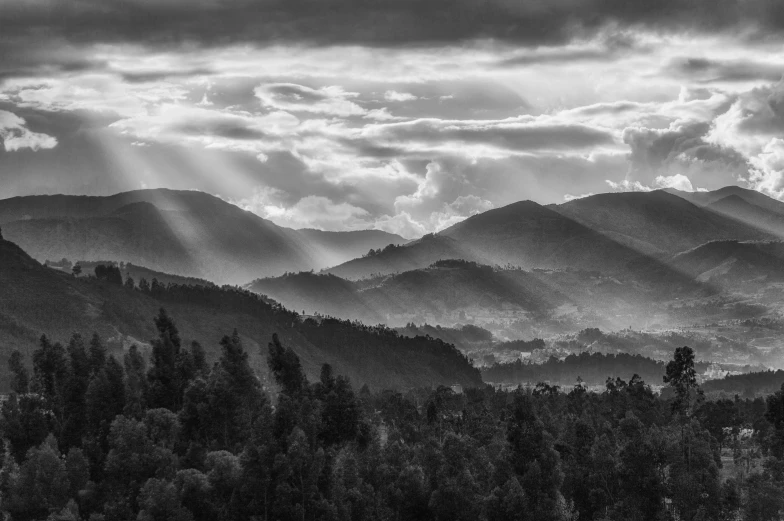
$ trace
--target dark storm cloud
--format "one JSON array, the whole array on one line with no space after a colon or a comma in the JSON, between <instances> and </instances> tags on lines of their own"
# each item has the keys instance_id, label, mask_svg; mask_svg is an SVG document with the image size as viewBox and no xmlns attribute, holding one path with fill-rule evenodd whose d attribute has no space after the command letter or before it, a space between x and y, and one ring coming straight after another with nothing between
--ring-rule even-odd
<instances>
[{"instance_id":1,"label":"dark storm cloud","mask_svg":"<svg viewBox=\"0 0 784 521\"><path fill-rule=\"evenodd\" d=\"M608 24L647 26L656 29L692 29L710 31L752 28L764 33L784 29L784 5L778 0L579 0L489 0L481 2L473 0L237 0L132 0L121 2L98 2L91 0L11 0L0 7L5 45L40 40L81 42L135 42L156 45L174 45L189 42L217 45L236 42L254 42L353 43L371 45L400 45L456 42L479 38L488 38L534 45L564 42L581 35L588 35Z\"/></svg>"},{"instance_id":2,"label":"dark storm cloud","mask_svg":"<svg viewBox=\"0 0 784 521\"><path fill-rule=\"evenodd\" d=\"M752 61L722 60L714 60L703 58L680 58L675 60L668 66L667 70L703 83L726 82L745 82L762 80L772 82L780 80L784 74L784 67L778 64L772 64Z\"/></svg>"}]
</instances>

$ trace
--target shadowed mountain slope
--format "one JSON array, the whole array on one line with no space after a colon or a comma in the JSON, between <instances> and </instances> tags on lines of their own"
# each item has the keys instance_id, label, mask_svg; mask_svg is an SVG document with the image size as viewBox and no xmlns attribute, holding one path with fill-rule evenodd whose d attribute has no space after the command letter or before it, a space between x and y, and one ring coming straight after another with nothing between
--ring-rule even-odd
<instances>
[{"instance_id":1,"label":"shadowed mountain slope","mask_svg":"<svg viewBox=\"0 0 784 521\"><path fill-rule=\"evenodd\" d=\"M541 267L550 268L617 269L639 255L637 251L551 209L530 201L523 201L475 215L434 235L430 235L401 247L386 250L375 256L353 260L325 271L345 278L356 279L378 274L388 274L425 267L440 259L457 258L493 265L512 265L524 268Z\"/></svg>"},{"instance_id":2,"label":"shadowed mountain slope","mask_svg":"<svg viewBox=\"0 0 784 521\"><path fill-rule=\"evenodd\" d=\"M618 241L649 253L675 253L692 248L712 240L762 240L774 238L771 234L739 221L698 206L682 198L662 190L650 192L637 192L601 194L572 201L555 207L557 211L607 235Z\"/></svg>"},{"instance_id":3,"label":"shadowed mountain slope","mask_svg":"<svg viewBox=\"0 0 784 521\"><path fill-rule=\"evenodd\" d=\"M677 255L670 261L671 265L701 281L714 281L722 279L726 282L740 282L763 278L763 282L779 282L784 280L784 243L776 241L763 242L714 241Z\"/></svg>"},{"instance_id":4,"label":"shadowed mountain slope","mask_svg":"<svg viewBox=\"0 0 784 521\"><path fill-rule=\"evenodd\" d=\"M347 318L357 318L366 322L382 322L392 325L404 325L410 321L428 318L451 323L458 321L461 314L514 313L520 315L541 316L569 300L562 293L543 283L530 273L520 270L500 270L466 261L442 260L425 268L353 282L328 274L297 273L277 278L256 280L247 289L269 296L291 308Z\"/></svg>"},{"instance_id":5,"label":"shadowed mountain slope","mask_svg":"<svg viewBox=\"0 0 784 521\"><path fill-rule=\"evenodd\" d=\"M658 262L674 254L713 240L771 240L777 237L771 232L695 204L665 191L599 194L560 205L543 206L530 201L523 201L475 215L432 236L427 236L402 247L386 250L376 255L350 261L326 271L344 278L357 279L378 274L387 274L422 268L439 259L448 258L461 258L486 264L513 265L525 268L572 268L611 272L628 271L630 263L652 258Z\"/></svg>"},{"instance_id":6,"label":"shadowed mountain slope","mask_svg":"<svg viewBox=\"0 0 784 521\"><path fill-rule=\"evenodd\" d=\"M199 340L212 360L217 357L220 337L237 328L259 374L266 375L264 356L271 335L277 331L284 343L296 349L310 378L317 379L322 362L330 363L342 374L348 375L358 387L366 383L373 388L404 388L457 382L472 386L482 384L478 373L457 350L445 343L424 338L405 338L386 328L369 328L360 324L330 320L319 323L306 320L251 293L233 288L174 285L146 292L87 277L75 278L60 271L44 267L11 242L0 239L0 358L5 361L12 350L18 348L29 356L43 333L58 341L67 341L74 331L87 336L96 330L105 340L115 354L135 343L143 346L156 335L152 319L160 307L165 307L177 323L184 341Z\"/></svg>"},{"instance_id":7,"label":"shadowed mountain slope","mask_svg":"<svg viewBox=\"0 0 784 521\"><path fill-rule=\"evenodd\" d=\"M125 261L176 274L205 278L216 282L239 284L258 277L281 274L288 270L319 269L351 259L370 249L407 242L398 236L380 231L346 232L322 232L315 230L295 230L281 227L213 196L201 192L159 189L128 192L106 197L66 196L38 196L13 198L0 201L0 222L7 238L16 242L38 260L66 258L73 260L110 260Z\"/></svg>"}]
</instances>

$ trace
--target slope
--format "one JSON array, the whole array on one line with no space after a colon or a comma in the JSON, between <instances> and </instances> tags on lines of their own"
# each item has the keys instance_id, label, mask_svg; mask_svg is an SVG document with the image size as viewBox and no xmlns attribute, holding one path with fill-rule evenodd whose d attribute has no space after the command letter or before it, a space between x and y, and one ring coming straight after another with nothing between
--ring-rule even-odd
<instances>
[{"instance_id":1,"label":"slope","mask_svg":"<svg viewBox=\"0 0 784 521\"><path fill-rule=\"evenodd\" d=\"M770 209L751 203L746 199L738 195L734 194L718 200L705 207L710 210L725 216L730 217L747 225L774 235L778 238L784 238L784 213L779 213Z\"/></svg>"},{"instance_id":2,"label":"slope","mask_svg":"<svg viewBox=\"0 0 784 521\"><path fill-rule=\"evenodd\" d=\"M356 318L368 322L382 322L394 326L402 326L412 321L451 324L466 320L466 314L475 320L545 316L554 309L569 300L565 295L528 272L517 269L504 270L461 260L442 260L422 269L410 270L396 275L384 275L355 282L348 281L331 274L314 274L308 273L290 274L283 277L257 280L248 286L250 290L263 294L294 308L345 318Z\"/></svg>"},{"instance_id":3,"label":"slope","mask_svg":"<svg viewBox=\"0 0 784 521\"><path fill-rule=\"evenodd\" d=\"M404 338L385 328L368 328L358 324L334 320L320 323L300 319L297 315L247 292L235 289L200 286L173 286L153 292L146 292L84 277L77 278L42 266L13 243L0 239L0 358L5 360L12 349L18 348L29 356L42 333L65 342L74 331L87 335L95 331L105 338L112 351L118 352L134 343L144 345L155 333L152 318L160 307L165 307L176 321L185 341L197 340L205 346L211 358L217 356L219 338L237 328L252 356L254 367L264 376L266 369L262 353L272 334L277 331L285 344L292 346L301 358L309 377L317 378L321 363L329 362L341 373L348 375L357 387L366 383L373 388L404 388L458 382L471 386L481 384L478 373L457 350L445 343L424 338Z\"/></svg>"},{"instance_id":4,"label":"slope","mask_svg":"<svg viewBox=\"0 0 784 521\"><path fill-rule=\"evenodd\" d=\"M440 259L465 259L485 264L512 265L524 268L540 267L545 268L618 269L639 256L640 252L549 208L530 201L523 201L473 216L434 235L429 235L401 247L386 249L379 254L350 261L325 271L344 278L355 279L381 274L388 274L426 267Z\"/></svg>"},{"instance_id":5,"label":"slope","mask_svg":"<svg viewBox=\"0 0 784 521\"><path fill-rule=\"evenodd\" d=\"M16 242L38 260L66 257L71 260L113 260L129 262L180 275L201 277L221 283L240 284L261 276L277 275L291 269L300 270L319 269L348 260L371 248L379 248L391 243L405 243L404 239L381 231L349 232L324 232L283 228L213 196L201 192L158 189L127 192L106 197L68 196L63 195L20 197L0 201L0 222L8 238Z\"/></svg>"},{"instance_id":6,"label":"slope","mask_svg":"<svg viewBox=\"0 0 784 521\"><path fill-rule=\"evenodd\" d=\"M650 192L634 192L601 194L572 201L553 207L556 211L601 232L617 241L649 253L675 253L692 248L711 240L763 240L776 238L771 234L739 221L698 206L682 198L662 190Z\"/></svg>"},{"instance_id":7,"label":"slope","mask_svg":"<svg viewBox=\"0 0 784 521\"><path fill-rule=\"evenodd\" d=\"M765 242L713 241L674 256L670 263L679 270L700 280L720 283L725 286L756 280L765 283L784 281L784 243L775 241Z\"/></svg>"}]
</instances>

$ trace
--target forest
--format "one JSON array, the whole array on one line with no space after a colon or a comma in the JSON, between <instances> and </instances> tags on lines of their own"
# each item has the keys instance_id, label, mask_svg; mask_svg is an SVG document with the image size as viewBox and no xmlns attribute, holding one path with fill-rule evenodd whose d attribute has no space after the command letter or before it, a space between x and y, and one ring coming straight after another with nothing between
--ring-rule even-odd
<instances>
[{"instance_id":1,"label":"forest","mask_svg":"<svg viewBox=\"0 0 784 521\"><path fill-rule=\"evenodd\" d=\"M371 392L366 385L357 391L326 363L317 382L308 382L297 354L274 334L265 353L275 384L265 389L248 362L248 355L236 331L220 340L221 357L209 368L203 345L185 345L174 321L162 308L154 321L158 335L147 358L134 346L119 359L109 354L98 334L88 339L76 334L64 345L44 336L29 362L17 351L7 360L13 391L1 405L0 426L4 447L0 475L0 509L13 520L424 520L560 520L777 519L784 506L784 389L766 398L707 401L697 383L692 349L680 347L663 370L668 399L655 394L640 376L608 378L603 393L589 392L580 384L561 390L546 384L505 392L481 385L458 393L447 387ZM721 447L736 443L739 428L753 429L753 444L759 449L760 470L740 477L722 477Z\"/></svg>"},{"instance_id":2,"label":"forest","mask_svg":"<svg viewBox=\"0 0 784 521\"><path fill-rule=\"evenodd\" d=\"M483 369L483 379L488 382L503 383L511 382L515 383L526 382L534 386L538 381L561 385L571 385L579 378L589 385L602 385L608 377L622 376L636 374L646 381L659 384L663 376L665 367L663 363L640 355L623 353L611 354L581 352L583 353L567 355L563 360L553 357L542 364L525 363L521 360L509 363L500 363Z\"/></svg>"}]
</instances>

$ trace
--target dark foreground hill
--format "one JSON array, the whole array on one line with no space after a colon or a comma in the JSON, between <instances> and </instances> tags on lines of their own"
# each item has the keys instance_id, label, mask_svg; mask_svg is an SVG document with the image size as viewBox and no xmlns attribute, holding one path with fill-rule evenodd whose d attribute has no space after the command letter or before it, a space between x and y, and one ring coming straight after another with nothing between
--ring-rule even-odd
<instances>
[{"instance_id":1,"label":"dark foreground hill","mask_svg":"<svg viewBox=\"0 0 784 521\"><path fill-rule=\"evenodd\" d=\"M129 262L169 273L205 278L220 283L240 284L261 276L279 275L288 270L320 269L358 257L370 249L407 242L399 236L376 230L352 232L328 232L284 228L218 198L201 192L159 189L128 192L106 197L68 196L63 195L20 197L0 201L0 223L7 238L15 242L38 260L67 258L71 260L112 260Z\"/></svg>"},{"instance_id":2,"label":"dark foreground hill","mask_svg":"<svg viewBox=\"0 0 784 521\"><path fill-rule=\"evenodd\" d=\"M412 338L402 337L392 330L381 327L372 328L340 320L303 321L299 316L246 291L228 287L221 288L197 285L156 285L146 292L94 278L77 278L41 265L12 242L0 240L0 360L5 360L14 348L30 355L42 333L55 340L66 341L74 331L86 335L97 331L115 352L136 343L142 346L156 335L152 317L164 306L177 323L185 341L196 340L204 346L212 360L216 357L220 338L237 328L258 372L265 373L266 366L260 354L276 331L284 344L292 347L300 357L309 377L316 379L321 363L331 363L339 373L348 375L357 387L366 383L372 388L402 388L456 383L471 386L481 385L480 375L455 348L443 342L422 337Z\"/></svg>"}]
</instances>

